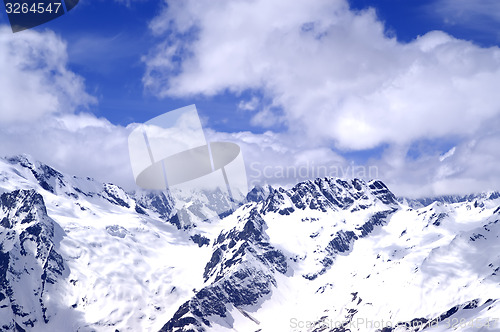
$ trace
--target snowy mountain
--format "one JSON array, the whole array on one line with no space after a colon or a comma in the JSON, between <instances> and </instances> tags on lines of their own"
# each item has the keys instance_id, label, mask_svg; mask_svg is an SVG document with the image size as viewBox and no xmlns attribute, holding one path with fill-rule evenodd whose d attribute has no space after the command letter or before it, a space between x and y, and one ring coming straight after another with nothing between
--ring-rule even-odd
<instances>
[{"instance_id":1,"label":"snowy mountain","mask_svg":"<svg viewBox=\"0 0 500 332\"><path fill-rule=\"evenodd\" d=\"M193 290L203 283L203 267L190 261L186 257L208 260L211 254L198 229L179 230L168 193L126 193L116 185L99 183L89 178L81 178L65 175L25 156L0 160L0 189L1 195L0 218L0 246L1 250L0 277L0 330L77 331L136 331L159 330L168 318ZM207 225L205 233L210 231L210 224Z\"/></svg>"},{"instance_id":2,"label":"snowy mountain","mask_svg":"<svg viewBox=\"0 0 500 332\"><path fill-rule=\"evenodd\" d=\"M168 192L126 192L117 186L64 174L27 156L0 159L0 330L11 331L389 331L500 331L500 197L494 194L483 194L471 199L425 203L398 199L382 182L326 178L303 182L288 190L268 187L253 189L247 196L247 201L234 212L216 219L206 217L216 208L230 203L216 193L198 192L180 211L174 208L175 202Z\"/></svg>"},{"instance_id":3,"label":"snowy mountain","mask_svg":"<svg viewBox=\"0 0 500 332\"><path fill-rule=\"evenodd\" d=\"M473 202L477 201L476 205L477 204L481 204L482 201L487 200L494 200L500 198L500 192L496 191L491 192L470 194L466 195L448 195L433 197L427 197L416 199L414 199L403 197L398 198L398 202L409 206L413 208L421 208L429 205L435 202L447 203L449 204L456 203L469 202Z\"/></svg>"}]
</instances>

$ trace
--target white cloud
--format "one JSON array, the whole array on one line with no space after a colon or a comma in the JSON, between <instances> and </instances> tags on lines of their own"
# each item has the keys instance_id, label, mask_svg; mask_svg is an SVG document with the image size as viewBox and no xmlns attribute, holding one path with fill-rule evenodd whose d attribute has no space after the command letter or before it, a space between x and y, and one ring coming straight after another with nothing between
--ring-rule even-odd
<instances>
[{"instance_id":1,"label":"white cloud","mask_svg":"<svg viewBox=\"0 0 500 332\"><path fill-rule=\"evenodd\" d=\"M9 156L24 153L31 155L36 159L70 175L87 176L93 177L100 181L116 183L128 189L134 189L134 180L130 165L127 141L128 135L131 129L113 125L105 119L99 118L87 113L81 113L77 115L70 114L57 116L47 116L40 119L36 124L30 123L18 123L7 125L0 125L0 155Z\"/></svg>"},{"instance_id":2,"label":"white cloud","mask_svg":"<svg viewBox=\"0 0 500 332\"><path fill-rule=\"evenodd\" d=\"M476 131L482 123L500 114L500 98L496 90L500 83L500 50L496 48L481 48L469 42L456 39L442 32L431 32L407 44L399 43L385 34L383 25L372 10L352 12L345 1L296 1L272 0L199 2L188 0L172 4L152 22L151 27L157 33L167 32L167 41L145 57L147 71L144 79L145 85L162 96L190 96L200 94L210 96L229 91L239 92L249 89L261 89L275 108L282 110L285 116L271 116L270 108L262 107L264 115L255 115L254 124L265 125L266 118L283 120L291 132L300 133L313 140L334 142L339 147L349 149L373 148L383 143L408 142L423 138L437 138L449 135L470 134Z\"/></svg>"},{"instance_id":3,"label":"white cloud","mask_svg":"<svg viewBox=\"0 0 500 332\"><path fill-rule=\"evenodd\" d=\"M500 81L500 51L498 47L484 48L439 31L432 31L408 43L401 43L386 33L374 10L352 11L345 0L292 1L276 0L220 0L208 2L187 0L169 4L150 24L152 31L164 40L143 59L147 67L143 80L146 87L160 96L187 97L197 95L212 96L229 92L256 91L263 96L257 108L249 100L240 102L239 108L255 109L251 123L263 127L269 127L277 123L285 124L288 129L284 134L267 133L263 135L240 134L247 137L260 137L263 153L254 145L250 157L273 165L297 165L297 156L308 151L323 151L325 155L312 153L307 157L318 164L330 162L334 165L349 166L349 161L324 148L334 146L341 150L361 150L387 146L382 157L369 160L365 164L377 167L381 178L392 185L397 194L414 196L477 191L500 187L500 177L495 170L500 156L493 152L500 139L497 127L486 127L500 118L500 96L497 91ZM439 140L443 138L456 142L454 153L443 151L424 152L417 160L407 157L410 145L421 140ZM475 11L485 14L499 4L487 1L474 5L460 1L464 8L474 7ZM453 1L442 0L434 8L442 8ZM265 145L271 140L275 150Z\"/></svg>"},{"instance_id":4,"label":"white cloud","mask_svg":"<svg viewBox=\"0 0 500 332\"><path fill-rule=\"evenodd\" d=\"M497 169L500 162L500 151L497 147L500 141L500 132L496 129L500 124L500 117L481 127L480 132L472 138L465 139L443 155L438 152L424 154L415 159L407 157L409 146L402 146L394 145L387 149L382 157L368 162L377 165L381 177L396 194L412 197L417 197L456 194L464 194L496 190L500 189L500 174Z\"/></svg>"},{"instance_id":5,"label":"white cloud","mask_svg":"<svg viewBox=\"0 0 500 332\"><path fill-rule=\"evenodd\" d=\"M86 93L83 79L68 69L67 60L66 43L52 31L38 32L29 30L14 34L7 27L1 26L0 34L0 156L6 156L27 153L39 160L70 174L85 176L92 176L104 181L113 181L127 186L134 182L129 164L127 142L128 129L115 125L87 113L74 114L78 110L96 102L95 98Z\"/></svg>"},{"instance_id":6,"label":"white cloud","mask_svg":"<svg viewBox=\"0 0 500 332\"><path fill-rule=\"evenodd\" d=\"M95 99L85 92L83 79L67 69L67 61L66 44L52 32L48 31L41 33L29 30L14 35L7 26L0 26L0 122L5 123L20 121L34 121L43 116L48 114L73 112L76 108L95 103Z\"/></svg>"},{"instance_id":7,"label":"white cloud","mask_svg":"<svg viewBox=\"0 0 500 332\"><path fill-rule=\"evenodd\" d=\"M398 195L415 197L475 192L498 189L500 185L500 175L498 171L500 153L497 147L500 140L500 134L483 129L485 134L473 140L467 140L455 147L454 154L447 153L448 157L442 160L442 156L437 152L431 155L423 155L416 159L407 159L408 145L400 146L394 145L387 149L381 158L369 160L363 165L356 164L326 147L316 146L293 135L268 132L261 134L254 134L250 132L226 133L207 130L208 141L230 141L236 143L241 147L246 166L250 186L268 183L274 185L289 186L301 181L318 177L329 176L349 178L358 177L366 179L380 178ZM20 123L0 126L0 155L11 155L26 153L64 172L81 176L91 176L101 181L115 183L129 190L135 189L128 151L128 136L134 125L123 127L111 124L106 119L98 118L90 114L45 117L35 125L27 123ZM492 128L498 125L498 121L490 124Z\"/></svg>"},{"instance_id":8,"label":"white cloud","mask_svg":"<svg viewBox=\"0 0 500 332\"><path fill-rule=\"evenodd\" d=\"M496 0L438 0L429 7L429 9L441 15L448 24L468 24L473 20L481 19L484 21L486 18L491 24L491 20L498 21L500 20L500 3ZM475 24L480 26L487 22L476 21Z\"/></svg>"},{"instance_id":9,"label":"white cloud","mask_svg":"<svg viewBox=\"0 0 500 332\"><path fill-rule=\"evenodd\" d=\"M293 185L300 181L327 176L350 176L352 168L344 158L330 149L323 147L310 147L298 138L284 134L279 134L269 131L262 134L256 134L249 132L229 133L215 132L208 129L207 137L210 142L219 141L229 141L239 145L246 165L247 177L250 186L267 184L285 186Z\"/></svg>"},{"instance_id":10,"label":"white cloud","mask_svg":"<svg viewBox=\"0 0 500 332\"><path fill-rule=\"evenodd\" d=\"M441 162L450 157L453 156L456 150L456 147L452 147L451 149L444 154L439 157L439 159Z\"/></svg>"},{"instance_id":11,"label":"white cloud","mask_svg":"<svg viewBox=\"0 0 500 332\"><path fill-rule=\"evenodd\" d=\"M260 102L259 98L258 98L254 96L250 100L244 101L245 100L240 101L238 105L238 109L239 109L247 111L252 111L256 110Z\"/></svg>"},{"instance_id":12,"label":"white cloud","mask_svg":"<svg viewBox=\"0 0 500 332\"><path fill-rule=\"evenodd\" d=\"M147 68L143 84L161 96L217 95L229 91L257 90L260 97L241 102L238 108L249 110L254 125L265 127L282 122L288 126L287 133L208 133L212 140L230 140L240 145L246 162L249 179L255 183L257 179L283 185L323 175L326 167L329 175L350 177L361 175L353 162L329 149L335 145L340 149L355 150L375 147L385 143L389 146L381 157L365 162L365 174L369 177L368 166L376 167L379 176L398 194L413 196L481 191L500 187L498 143L500 139L497 122L500 117L500 99L496 91L500 81L500 52L498 48L482 48L440 32L431 32L407 44L402 44L387 36L374 11L352 12L344 1L219 0L208 2L186 0L169 3L169 7L150 24L157 35L167 34L163 41L144 58ZM82 78L68 70L65 42L52 33L27 31L14 35L4 28L0 31L0 135L2 155L27 153L65 172L113 182L128 188L134 188L128 153L127 137L130 130L86 113L73 114L74 109L95 102L85 91ZM407 157L409 147L415 140L457 137L454 153L432 152L413 160ZM301 169L310 171L296 175ZM174 26L174 34L167 33Z\"/></svg>"}]
</instances>

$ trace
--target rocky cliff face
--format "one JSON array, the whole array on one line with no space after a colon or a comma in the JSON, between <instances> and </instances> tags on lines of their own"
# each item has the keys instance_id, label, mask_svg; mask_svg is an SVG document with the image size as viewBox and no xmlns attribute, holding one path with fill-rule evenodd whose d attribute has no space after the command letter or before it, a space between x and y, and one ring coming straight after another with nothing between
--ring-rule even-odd
<instances>
[{"instance_id":1,"label":"rocky cliff face","mask_svg":"<svg viewBox=\"0 0 500 332\"><path fill-rule=\"evenodd\" d=\"M3 330L16 330L21 331L27 328L33 328L40 323L47 323L50 318L50 309L51 285L55 284L62 276L65 269L63 259L56 249L57 247L54 221L48 217L46 207L42 196L33 190L16 190L0 195L0 325Z\"/></svg>"}]
</instances>

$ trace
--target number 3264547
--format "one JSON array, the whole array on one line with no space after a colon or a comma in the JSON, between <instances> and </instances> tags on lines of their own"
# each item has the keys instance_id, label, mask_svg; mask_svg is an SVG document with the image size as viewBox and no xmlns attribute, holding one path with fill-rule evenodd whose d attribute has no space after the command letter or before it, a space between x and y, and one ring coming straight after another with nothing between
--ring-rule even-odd
<instances>
[{"instance_id":1,"label":"number 3264547","mask_svg":"<svg viewBox=\"0 0 500 332\"><path fill-rule=\"evenodd\" d=\"M26 14L30 13L37 14L49 13L53 13L57 14L61 9L62 3L31 3L33 4L16 2L14 3L6 3L6 10L7 14Z\"/></svg>"}]
</instances>

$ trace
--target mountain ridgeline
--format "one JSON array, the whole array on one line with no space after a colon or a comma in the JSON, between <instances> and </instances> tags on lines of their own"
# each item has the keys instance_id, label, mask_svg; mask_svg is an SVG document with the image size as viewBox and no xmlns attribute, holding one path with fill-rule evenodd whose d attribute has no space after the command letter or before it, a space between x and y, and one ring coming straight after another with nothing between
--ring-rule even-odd
<instances>
[{"instance_id":1,"label":"mountain ridgeline","mask_svg":"<svg viewBox=\"0 0 500 332\"><path fill-rule=\"evenodd\" d=\"M179 205L168 192L142 191L126 192L118 186L64 174L27 156L0 159L0 331L212 331L425 331L438 328L442 330L500 330L500 304L500 193L493 193L414 200L396 197L380 180L322 178L299 183L290 189L266 187L253 188L235 211L215 219L206 217L217 207L230 204L223 195L201 191Z\"/></svg>"}]
</instances>

